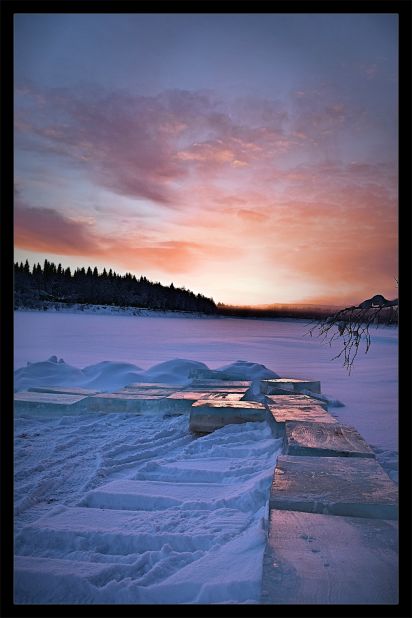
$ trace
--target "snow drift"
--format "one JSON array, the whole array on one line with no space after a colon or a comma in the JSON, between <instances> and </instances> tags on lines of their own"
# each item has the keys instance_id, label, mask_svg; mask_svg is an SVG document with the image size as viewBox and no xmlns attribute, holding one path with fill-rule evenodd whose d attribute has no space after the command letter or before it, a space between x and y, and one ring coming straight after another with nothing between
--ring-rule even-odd
<instances>
[{"instance_id":1,"label":"snow drift","mask_svg":"<svg viewBox=\"0 0 412 618\"><path fill-rule=\"evenodd\" d=\"M104 361L80 369L67 364L53 355L48 360L34 363L28 362L27 366L15 371L14 384L15 392L38 386L74 386L95 389L105 392L109 392L135 382L162 383L181 385L189 384L193 379L256 380L279 377L276 373L261 365L240 360L217 370L210 370L205 363L183 359L175 359L157 364L146 371L131 363L127 363Z\"/></svg>"},{"instance_id":2,"label":"snow drift","mask_svg":"<svg viewBox=\"0 0 412 618\"><path fill-rule=\"evenodd\" d=\"M259 603L269 490L281 442L272 437L269 427L264 422L229 426L196 440L188 433L188 417L160 419L117 414L103 415L96 414L81 418L66 417L46 421L16 418L16 544L15 603Z\"/></svg>"}]
</instances>

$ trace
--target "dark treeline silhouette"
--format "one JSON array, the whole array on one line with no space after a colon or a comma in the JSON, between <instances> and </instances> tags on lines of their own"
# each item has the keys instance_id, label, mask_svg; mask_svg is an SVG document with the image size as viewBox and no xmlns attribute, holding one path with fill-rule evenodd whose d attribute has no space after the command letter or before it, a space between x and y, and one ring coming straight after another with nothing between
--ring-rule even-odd
<instances>
[{"instance_id":1,"label":"dark treeline silhouette","mask_svg":"<svg viewBox=\"0 0 412 618\"><path fill-rule=\"evenodd\" d=\"M104 269L100 274L97 268L78 268L72 273L70 268L63 268L61 264L56 265L46 259L42 267L39 263L30 268L28 261L14 264L15 280L15 308L24 307L35 308L45 306L45 301L67 304L77 303L81 304L108 305L165 310L189 311L207 313L216 313L216 306L213 300L200 294L196 294L184 288L178 288L173 285L167 286L149 281L145 276L138 278L130 273L120 275L113 271Z\"/></svg>"},{"instance_id":2,"label":"dark treeline silhouette","mask_svg":"<svg viewBox=\"0 0 412 618\"><path fill-rule=\"evenodd\" d=\"M72 273L70 268L63 268L61 264L56 265L46 259L42 267L38 262L31 268L28 261L14 264L15 280L14 308L47 309L49 303L91 305L105 305L162 310L197 312L235 318L290 318L322 321L336 312L336 307L279 304L262 307L226 305L222 303L215 304L214 300L201 294L196 294L184 288L178 288L173 285L167 286L152 282L143 276L139 278L129 273L122 275L105 268L99 273L97 268L78 268Z\"/></svg>"},{"instance_id":3,"label":"dark treeline silhouette","mask_svg":"<svg viewBox=\"0 0 412 618\"><path fill-rule=\"evenodd\" d=\"M312 306L287 305L281 304L268 307L238 306L226 305L218 303L217 309L219 314L230 317L249 318L283 318L304 319L315 320L322 319L332 313L332 309L328 307Z\"/></svg>"},{"instance_id":4,"label":"dark treeline silhouette","mask_svg":"<svg viewBox=\"0 0 412 618\"><path fill-rule=\"evenodd\" d=\"M322 322L336 314L338 310L336 307L309 305L290 305L280 304L267 307L260 307L234 306L218 303L217 308L218 314L229 317L248 318L264 318L268 319L281 318L303 319L315 322L319 321ZM397 318L393 318L388 309L383 311L373 319L373 324L387 324L385 325L397 324ZM340 319L341 322L350 322L350 317L342 313Z\"/></svg>"}]
</instances>

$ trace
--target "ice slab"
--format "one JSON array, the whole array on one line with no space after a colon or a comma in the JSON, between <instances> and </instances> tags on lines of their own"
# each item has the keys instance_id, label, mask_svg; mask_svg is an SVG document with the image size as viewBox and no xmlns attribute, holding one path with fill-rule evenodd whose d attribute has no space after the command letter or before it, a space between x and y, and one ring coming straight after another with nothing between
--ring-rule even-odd
<instances>
[{"instance_id":1,"label":"ice slab","mask_svg":"<svg viewBox=\"0 0 412 618\"><path fill-rule=\"evenodd\" d=\"M251 401L209 400L201 400L193 403L190 413L189 428L192 432L199 433L209 433L228 424L249 422L254 421L262 421L266 420L266 411L264 406L260 403Z\"/></svg>"},{"instance_id":2,"label":"ice slab","mask_svg":"<svg viewBox=\"0 0 412 618\"><path fill-rule=\"evenodd\" d=\"M178 400L189 400L193 402L200 400L223 400L240 401L244 395L242 393L222 392L198 391L193 391L177 392L170 395L167 399Z\"/></svg>"},{"instance_id":3,"label":"ice slab","mask_svg":"<svg viewBox=\"0 0 412 618\"><path fill-rule=\"evenodd\" d=\"M165 389L169 389L173 391L181 390L182 386L177 384L163 383L159 382L155 383L143 383L136 382L138 383L131 383L126 386L121 390L140 390Z\"/></svg>"},{"instance_id":4,"label":"ice slab","mask_svg":"<svg viewBox=\"0 0 412 618\"><path fill-rule=\"evenodd\" d=\"M305 389L317 393L321 393L320 381L307 380L290 378L277 378L275 379L269 379L261 380L261 392L265 394L283 394L286 392L293 392L298 393Z\"/></svg>"},{"instance_id":5,"label":"ice slab","mask_svg":"<svg viewBox=\"0 0 412 618\"><path fill-rule=\"evenodd\" d=\"M290 406L290 407L283 406L279 407L275 404L270 404L269 402L268 407L269 411L268 418L274 436L278 436L283 435L285 428L285 423L289 421L320 423L337 425L338 421L328 412L322 407L316 404L310 405L299 405L295 407Z\"/></svg>"},{"instance_id":6,"label":"ice slab","mask_svg":"<svg viewBox=\"0 0 412 618\"><path fill-rule=\"evenodd\" d=\"M38 386L36 387L32 387L27 390L30 392L46 393L65 394L80 395L87 396L91 396L96 394L100 391L77 387L55 386Z\"/></svg>"},{"instance_id":7,"label":"ice slab","mask_svg":"<svg viewBox=\"0 0 412 618\"><path fill-rule=\"evenodd\" d=\"M389 520L336 516L273 509L270 514L269 535L263 562L263 570L261 603L266 604L398 604L398 523Z\"/></svg>"},{"instance_id":8,"label":"ice slab","mask_svg":"<svg viewBox=\"0 0 412 618\"><path fill-rule=\"evenodd\" d=\"M208 392L201 397L200 400L218 400L237 401L241 401L244 395L243 393L221 392Z\"/></svg>"},{"instance_id":9,"label":"ice slab","mask_svg":"<svg viewBox=\"0 0 412 618\"><path fill-rule=\"evenodd\" d=\"M177 415L182 414L189 413L192 405L196 401L201 398L208 398L212 395L207 391L200 391L196 392L186 391L174 391L160 388L158 389L142 389L141 391L137 389L127 389L113 393L108 393L100 394L90 399L90 409L105 412L131 412L137 414L153 413Z\"/></svg>"},{"instance_id":10,"label":"ice slab","mask_svg":"<svg viewBox=\"0 0 412 618\"><path fill-rule=\"evenodd\" d=\"M16 539L16 553L23 553L26 547L31 548L35 547L36 552L52 552L56 550L67 553L77 551L88 553L95 552L112 555L140 554L146 551L161 550L166 543L177 551L193 551L206 548L215 543L218 537L237 529L241 530L248 522L248 514L234 509L221 509L218 513L204 510L195 515L189 509L169 511L165 517L165 510L155 511L136 511L79 507L60 507L55 511L24 527Z\"/></svg>"},{"instance_id":11,"label":"ice slab","mask_svg":"<svg viewBox=\"0 0 412 618\"><path fill-rule=\"evenodd\" d=\"M182 391L174 393L167 397L167 403L163 404L167 406L169 414L190 414L191 409L193 403L203 398L207 398L211 394L204 391Z\"/></svg>"},{"instance_id":12,"label":"ice slab","mask_svg":"<svg viewBox=\"0 0 412 618\"><path fill-rule=\"evenodd\" d=\"M194 379L189 386L191 388L194 390L205 387L223 387L224 389L231 388L244 388L248 389L252 383L251 381L237 380L230 380L208 379Z\"/></svg>"},{"instance_id":13,"label":"ice slab","mask_svg":"<svg viewBox=\"0 0 412 618\"><path fill-rule=\"evenodd\" d=\"M142 389L125 387L125 388L117 390L116 393L119 394L149 396L161 396L166 397L176 392L176 389L172 388L168 388L156 387L150 389L148 388L144 388Z\"/></svg>"},{"instance_id":14,"label":"ice slab","mask_svg":"<svg viewBox=\"0 0 412 618\"><path fill-rule=\"evenodd\" d=\"M308 456L373 457L375 456L372 450L355 428L338 424L299 422L286 422L285 429L284 454L295 455Z\"/></svg>"},{"instance_id":15,"label":"ice slab","mask_svg":"<svg viewBox=\"0 0 412 618\"><path fill-rule=\"evenodd\" d=\"M387 475L379 464L373 458L331 457L306 457L287 455L280 455L277 460L270 496L270 508L347 516L389 519L396 519L398 514L398 497L397 486Z\"/></svg>"},{"instance_id":16,"label":"ice slab","mask_svg":"<svg viewBox=\"0 0 412 618\"><path fill-rule=\"evenodd\" d=\"M187 391L177 392L170 395L167 399L174 400L187 400L192 402L192 403L198 400L204 398L208 398L215 393L211 393L204 391L200 390L194 391Z\"/></svg>"},{"instance_id":17,"label":"ice slab","mask_svg":"<svg viewBox=\"0 0 412 618\"><path fill-rule=\"evenodd\" d=\"M133 413L137 414L152 413L163 413L164 409L161 409L160 404L166 397L162 395L156 395L129 393L104 393L91 397L89 401L89 411L111 413Z\"/></svg>"},{"instance_id":18,"label":"ice slab","mask_svg":"<svg viewBox=\"0 0 412 618\"><path fill-rule=\"evenodd\" d=\"M156 481L120 480L108 483L88 493L82 500L78 506L98 508L150 511L179 507L185 509L208 509L237 506L240 501L248 500L248 487L235 485L225 485L221 483L180 483Z\"/></svg>"},{"instance_id":19,"label":"ice slab","mask_svg":"<svg viewBox=\"0 0 412 618\"><path fill-rule=\"evenodd\" d=\"M279 395L266 395L268 404L272 405L276 407L300 407L310 405L319 405L326 410L328 409L327 402L316 399L307 395L299 394L283 394Z\"/></svg>"},{"instance_id":20,"label":"ice slab","mask_svg":"<svg viewBox=\"0 0 412 618\"><path fill-rule=\"evenodd\" d=\"M185 388L182 392L195 390L206 391L212 393L234 393L241 394L245 395L249 389L245 387L229 386L228 387L222 386L193 385Z\"/></svg>"},{"instance_id":21,"label":"ice slab","mask_svg":"<svg viewBox=\"0 0 412 618\"><path fill-rule=\"evenodd\" d=\"M40 392L22 391L14 394L14 410L16 414L28 414L38 416L48 416L63 415L80 414L87 411L90 398L82 395L78 395L58 393L48 393Z\"/></svg>"}]
</instances>

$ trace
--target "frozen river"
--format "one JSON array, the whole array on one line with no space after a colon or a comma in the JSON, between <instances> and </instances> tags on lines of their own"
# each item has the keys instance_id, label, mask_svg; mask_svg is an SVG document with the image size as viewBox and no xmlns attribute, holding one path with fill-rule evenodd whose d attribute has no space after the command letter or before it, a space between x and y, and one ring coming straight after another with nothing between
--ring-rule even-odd
<instances>
[{"instance_id":1,"label":"frozen river","mask_svg":"<svg viewBox=\"0 0 412 618\"><path fill-rule=\"evenodd\" d=\"M188 416L166 417L98 413L47 419L16 415L14 446L15 499L16 603L259 603L263 556L266 540L269 490L282 441L274 439L267 423L232 424L199 438L188 432ZM397 480L397 330L385 328L374 333L370 353L360 355L350 377L337 361L332 362L333 350L314 339L303 336L307 329L304 321L120 316L61 313L16 312L15 317L15 352L16 388L26 388L39 382L87 385L91 378L101 390L133 381L133 375L144 369L147 382L157 381L156 365L166 360L171 382L186 364L175 359L199 360L213 370L232 363L250 373L242 378L250 378L264 366L282 376L321 380L322 392L345 406L329 408L341 421L355 426L374 449L388 474ZM110 482L133 483L137 510L123 510L115 493L105 508L89 508L89 494ZM157 504L147 504L147 495L155 492ZM188 496L178 502L182 490Z\"/></svg>"},{"instance_id":2,"label":"frozen river","mask_svg":"<svg viewBox=\"0 0 412 618\"><path fill-rule=\"evenodd\" d=\"M72 313L15 312L15 369L25 366L29 362L43 361L53 355L63 358L67 364L80 368L103 361L129 362L145 370L160 362L177 358L201 361L213 369L238 360L243 360L262 364L282 376L321 380L323 393L343 402L345 407L334 409L334 413L344 422L354 425L371 445L389 451L398 451L398 435L397 412L398 405L397 376L398 344L396 328L382 328L372 331L372 347L366 356L361 349L350 377L339 360L331 361L337 350L303 334L309 330L306 321L285 319L269 320L210 318L144 317Z\"/></svg>"}]
</instances>

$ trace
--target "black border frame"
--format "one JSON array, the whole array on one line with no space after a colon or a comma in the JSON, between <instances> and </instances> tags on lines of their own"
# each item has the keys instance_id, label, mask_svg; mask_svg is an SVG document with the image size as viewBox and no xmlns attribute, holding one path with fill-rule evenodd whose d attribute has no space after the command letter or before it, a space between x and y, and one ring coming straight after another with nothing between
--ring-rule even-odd
<instances>
[{"instance_id":1,"label":"black border frame","mask_svg":"<svg viewBox=\"0 0 412 618\"><path fill-rule=\"evenodd\" d=\"M24 13L300 13L390 13L399 15L399 247L399 289L400 311L399 334L399 428L400 549L400 596L398 605L326 605L306 606L224 605L224 611L272 612L277 616L331 616L412 616L411 567L411 438L411 349L412 345L411 326L412 309L411 304L411 179L412 174L411 147L411 74L412 4L410 0L276 0L264 3L258 1L237 7L230 7L228 3L200 2L176 2L168 4L129 0L11 0L0 0L1 84L1 190L0 229L1 237L0 286L1 292L0 313L1 343L0 374L1 413L1 496L0 525L1 537L0 608L2 616L89 616L133 616L140 612L166 608L179 611L210 610L212 606L192 605L45 605L14 605L13 599L13 452L11 447L13 436L13 121L13 20L15 14Z\"/></svg>"}]
</instances>

